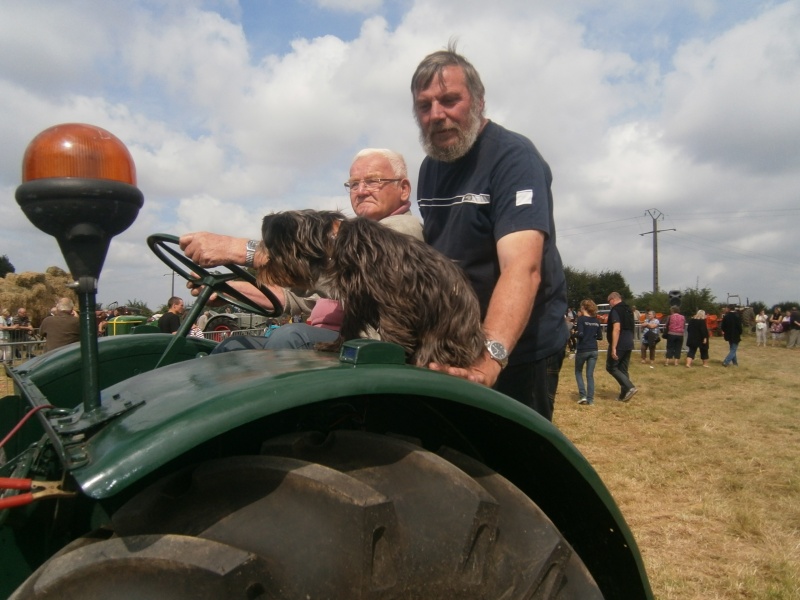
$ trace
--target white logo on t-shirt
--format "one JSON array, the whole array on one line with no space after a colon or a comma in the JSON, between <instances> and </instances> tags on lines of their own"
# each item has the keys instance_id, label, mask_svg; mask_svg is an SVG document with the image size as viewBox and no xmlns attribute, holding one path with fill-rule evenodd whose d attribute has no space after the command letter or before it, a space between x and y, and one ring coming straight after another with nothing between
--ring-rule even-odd
<instances>
[{"instance_id":1,"label":"white logo on t-shirt","mask_svg":"<svg viewBox=\"0 0 800 600\"><path fill-rule=\"evenodd\" d=\"M531 205L533 200L533 192L532 188L527 190L521 190L516 192L516 206Z\"/></svg>"}]
</instances>

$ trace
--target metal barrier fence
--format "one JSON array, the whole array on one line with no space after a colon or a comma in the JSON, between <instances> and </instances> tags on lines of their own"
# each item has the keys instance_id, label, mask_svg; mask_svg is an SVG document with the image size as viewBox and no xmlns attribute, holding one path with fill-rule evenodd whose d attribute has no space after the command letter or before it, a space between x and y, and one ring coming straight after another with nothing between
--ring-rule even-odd
<instances>
[{"instance_id":1,"label":"metal barrier fence","mask_svg":"<svg viewBox=\"0 0 800 600\"><path fill-rule=\"evenodd\" d=\"M41 355L44 351L44 340L34 339L28 341L16 342L9 342L3 341L0 345L0 360L4 365L17 366L36 356ZM10 378L6 377L4 370L0 367L0 398L14 393L13 382Z\"/></svg>"},{"instance_id":2,"label":"metal barrier fence","mask_svg":"<svg viewBox=\"0 0 800 600\"><path fill-rule=\"evenodd\" d=\"M211 331L204 332L205 339L220 342L229 337L242 335L251 336L263 336L265 331L264 327L260 328L254 329L229 330Z\"/></svg>"},{"instance_id":3,"label":"metal barrier fence","mask_svg":"<svg viewBox=\"0 0 800 600\"><path fill-rule=\"evenodd\" d=\"M27 341L13 342L8 342L4 341L0 343L0 360L6 364L12 364L15 366L33 357L43 353L45 341L38 339L32 339Z\"/></svg>"}]
</instances>

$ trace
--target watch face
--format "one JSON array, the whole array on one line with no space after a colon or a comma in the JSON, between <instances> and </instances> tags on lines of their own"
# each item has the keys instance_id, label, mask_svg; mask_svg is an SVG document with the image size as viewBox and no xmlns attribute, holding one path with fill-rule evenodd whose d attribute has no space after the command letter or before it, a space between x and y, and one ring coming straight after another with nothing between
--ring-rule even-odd
<instances>
[{"instance_id":1,"label":"watch face","mask_svg":"<svg viewBox=\"0 0 800 600\"><path fill-rule=\"evenodd\" d=\"M489 352L493 357L498 359L502 359L506 358L507 354L506 350L502 343L495 341L491 341L487 343L487 348Z\"/></svg>"}]
</instances>

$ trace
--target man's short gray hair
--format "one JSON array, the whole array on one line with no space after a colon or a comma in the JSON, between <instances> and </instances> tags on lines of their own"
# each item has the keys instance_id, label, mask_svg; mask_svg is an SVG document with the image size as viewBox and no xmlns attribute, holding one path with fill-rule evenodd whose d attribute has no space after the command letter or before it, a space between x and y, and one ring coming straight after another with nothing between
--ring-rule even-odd
<instances>
[{"instance_id":1,"label":"man's short gray hair","mask_svg":"<svg viewBox=\"0 0 800 600\"><path fill-rule=\"evenodd\" d=\"M438 77L443 83L443 71L446 67L453 66L461 67L463 71L467 88L473 101L483 104L485 93L485 88L477 71L471 63L463 56L456 52L456 40L450 40L446 49L429 54L419 64L412 78L411 85L412 96L429 87L434 77Z\"/></svg>"},{"instance_id":2,"label":"man's short gray hair","mask_svg":"<svg viewBox=\"0 0 800 600\"><path fill-rule=\"evenodd\" d=\"M362 158L377 155L381 156L387 159L390 164L394 177L405 179L408 177L406 163L403 156L399 153L388 149L370 148L365 148L358 152L354 157L352 162Z\"/></svg>"},{"instance_id":3,"label":"man's short gray hair","mask_svg":"<svg viewBox=\"0 0 800 600\"><path fill-rule=\"evenodd\" d=\"M58 302L56 306L56 310L62 312L66 312L71 313L74 309L74 304L72 300L65 297L66 298L61 298Z\"/></svg>"}]
</instances>

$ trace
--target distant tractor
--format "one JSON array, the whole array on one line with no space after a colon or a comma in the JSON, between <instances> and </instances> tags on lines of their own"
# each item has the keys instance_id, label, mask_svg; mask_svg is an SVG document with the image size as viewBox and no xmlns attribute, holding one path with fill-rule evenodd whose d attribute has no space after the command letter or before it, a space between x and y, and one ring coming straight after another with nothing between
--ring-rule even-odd
<instances>
[{"instance_id":1,"label":"distant tractor","mask_svg":"<svg viewBox=\"0 0 800 600\"><path fill-rule=\"evenodd\" d=\"M742 319L742 324L746 331L753 331L755 327L755 313L752 307L749 306L749 299L742 305L740 297L738 294L732 294L728 293L726 303L729 306L733 305L740 314Z\"/></svg>"},{"instance_id":2,"label":"distant tractor","mask_svg":"<svg viewBox=\"0 0 800 600\"><path fill-rule=\"evenodd\" d=\"M218 342L222 340L233 332L244 330L265 330L269 325L271 320L263 315L251 312L220 312L218 313L211 311L207 322L203 330L207 339L211 339Z\"/></svg>"}]
</instances>

